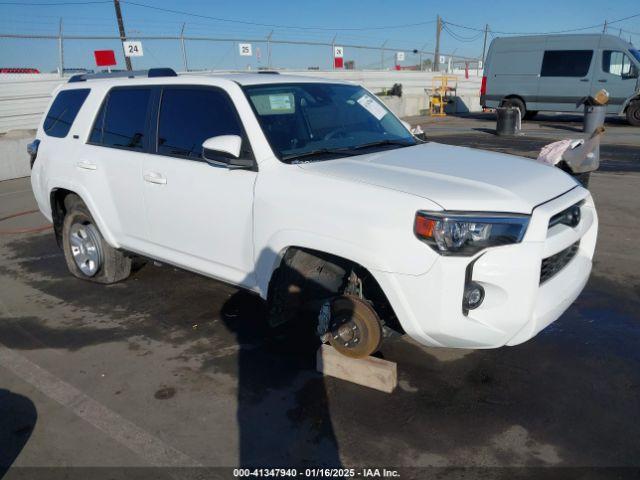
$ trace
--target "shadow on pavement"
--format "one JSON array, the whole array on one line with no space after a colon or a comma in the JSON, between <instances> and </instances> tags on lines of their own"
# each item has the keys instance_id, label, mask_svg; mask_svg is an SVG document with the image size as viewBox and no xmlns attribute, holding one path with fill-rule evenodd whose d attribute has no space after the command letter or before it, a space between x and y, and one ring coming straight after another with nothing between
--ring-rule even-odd
<instances>
[{"instance_id":1,"label":"shadow on pavement","mask_svg":"<svg viewBox=\"0 0 640 480\"><path fill-rule=\"evenodd\" d=\"M2 478L12 465L27 443L36 424L38 416L35 406L32 401L28 398L5 389L0 389L0 478Z\"/></svg>"}]
</instances>

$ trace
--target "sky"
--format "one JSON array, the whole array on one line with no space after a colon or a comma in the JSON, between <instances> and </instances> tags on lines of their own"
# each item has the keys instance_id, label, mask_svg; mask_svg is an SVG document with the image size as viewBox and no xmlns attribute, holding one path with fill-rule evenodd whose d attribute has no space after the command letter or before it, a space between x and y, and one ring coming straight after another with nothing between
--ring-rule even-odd
<instances>
[{"instance_id":1,"label":"sky","mask_svg":"<svg viewBox=\"0 0 640 480\"><path fill-rule=\"evenodd\" d=\"M633 18L611 24L607 31L631 40L636 46L640 45L640 2L636 0L578 0L494 1L460 0L448 3L425 0L382 1L324 0L271 1L257 0L215 1L195 0L120 0L128 37L161 35L178 36L183 26L186 37L211 37L229 39L251 39L254 56L240 57L237 41L211 42L187 40L186 46L189 69L254 69L268 64L266 37L272 32L272 39L328 43L328 46L271 44L271 66L287 68L330 68L332 60L331 42L340 45L384 46L406 52L403 64L418 64L420 56L411 53L413 49L431 51L435 49L436 17L439 13L446 23L441 38L441 53L477 58L482 54L484 36L481 30L488 24L491 32L487 40L509 33L551 32L600 25L580 32L601 32L603 22L638 15ZM46 71L55 70L58 64L58 40L10 39L1 34L57 35L61 18L65 35L117 36L117 27L113 2L108 0L16 0L12 2L0 2L0 67L34 67ZM180 41L176 40L142 40L144 57L133 59L134 68L165 66L182 69L183 63ZM64 41L64 63L67 68L93 67L93 49L115 49L119 68L124 66L121 47L116 40L68 40ZM357 68L390 68L394 62L394 51L385 52L345 47L345 60L354 60ZM168 12L161 9L192 13Z\"/></svg>"}]
</instances>

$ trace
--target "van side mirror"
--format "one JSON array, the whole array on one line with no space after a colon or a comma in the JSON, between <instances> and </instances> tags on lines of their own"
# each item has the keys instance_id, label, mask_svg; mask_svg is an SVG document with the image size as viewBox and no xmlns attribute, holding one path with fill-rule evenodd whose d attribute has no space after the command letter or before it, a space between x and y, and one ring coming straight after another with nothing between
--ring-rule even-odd
<instances>
[{"instance_id":1,"label":"van side mirror","mask_svg":"<svg viewBox=\"0 0 640 480\"><path fill-rule=\"evenodd\" d=\"M634 65L632 64L630 69L629 72L625 73L622 74L622 78L625 79L629 79L638 78L639 74L638 68Z\"/></svg>"},{"instance_id":2,"label":"van side mirror","mask_svg":"<svg viewBox=\"0 0 640 480\"><path fill-rule=\"evenodd\" d=\"M242 144L242 138L237 135L222 135L209 138L202 143L202 158L208 163L215 166L224 166L233 169L250 169L254 167L254 161L250 159L241 159L240 156Z\"/></svg>"}]
</instances>

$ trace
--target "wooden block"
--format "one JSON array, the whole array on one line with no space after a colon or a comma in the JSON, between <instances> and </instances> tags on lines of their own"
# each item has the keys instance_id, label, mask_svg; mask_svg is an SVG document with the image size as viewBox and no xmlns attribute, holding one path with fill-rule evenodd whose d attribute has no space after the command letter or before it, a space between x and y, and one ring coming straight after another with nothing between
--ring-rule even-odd
<instances>
[{"instance_id":1,"label":"wooden block","mask_svg":"<svg viewBox=\"0 0 640 480\"><path fill-rule=\"evenodd\" d=\"M397 363L369 356L361 359L356 359L344 356L329 345L324 344L317 350L317 371L321 373L385 392L390 393L397 387Z\"/></svg>"}]
</instances>

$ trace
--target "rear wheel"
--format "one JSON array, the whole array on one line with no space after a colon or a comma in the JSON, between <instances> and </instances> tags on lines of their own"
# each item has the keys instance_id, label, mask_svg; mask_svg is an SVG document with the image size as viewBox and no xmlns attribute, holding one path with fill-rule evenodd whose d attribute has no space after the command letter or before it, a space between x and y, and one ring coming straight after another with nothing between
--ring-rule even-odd
<instances>
[{"instance_id":1,"label":"rear wheel","mask_svg":"<svg viewBox=\"0 0 640 480\"><path fill-rule=\"evenodd\" d=\"M78 278L104 284L111 284L122 280L128 277L131 271L131 259L112 247L105 241L87 207L77 195L71 194L65 198L65 205L66 213L63 221L62 230L63 249L66 263L70 272Z\"/></svg>"},{"instance_id":2,"label":"rear wheel","mask_svg":"<svg viewBox=\"0 0 640 480\"><path fill-rule=\"evenodd\" d=\"M331 304L331 318L329 322L329 343L342 354L354 358L362 358L370 355L379 349L382 339L382 328L380 319L373 308L364 300L357 297L345 295L334 299Z\"/></svg>"},{"instance_id":3,"label":"rear wheel","mask_svg":"<svg viewBox=\"0 0 640 480\"><path fill-rule=\"evenodd\" d=\"M634 126L640 126L640 98L630 103L626 111L626 116L628 123Z\"/></svg>"},{"instance_id":4,"label":"rear wheel","mask_svg":"<svg viewBox=\"0 0 640 480\"><path fill-rule=\"evenodd\" d=\"M502 107L511 107L518 108L520 112L520 117L521 119L525 118L527 113L525 105L523 101L516 97L510 97L512 98L507 98L502 101Z\"/></svg>"}]
</instances>

